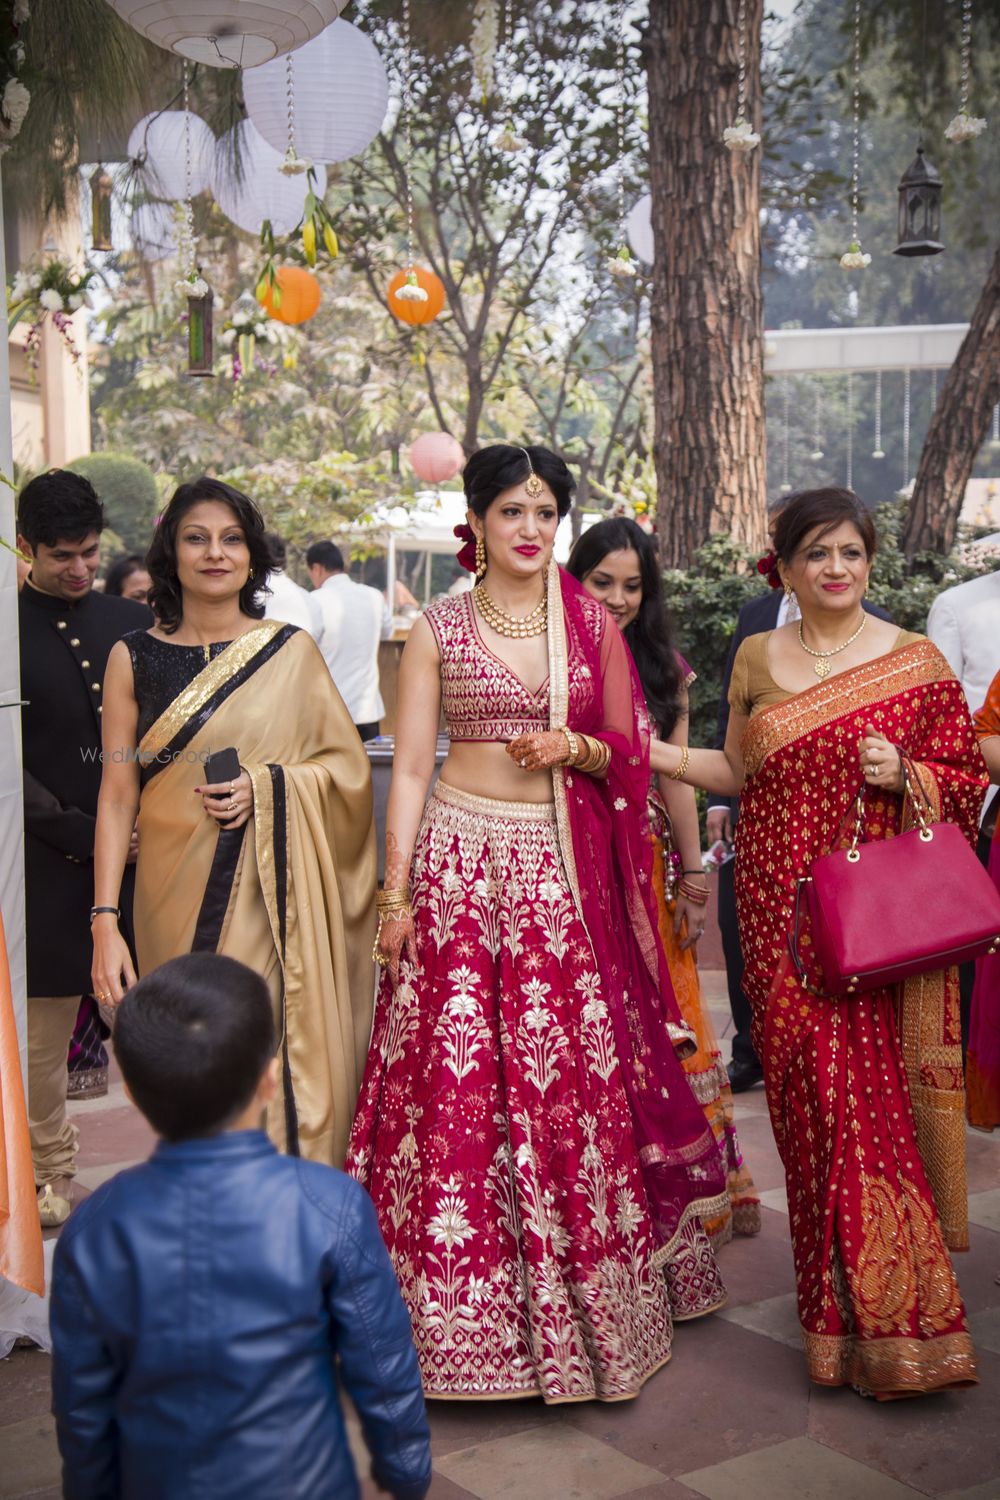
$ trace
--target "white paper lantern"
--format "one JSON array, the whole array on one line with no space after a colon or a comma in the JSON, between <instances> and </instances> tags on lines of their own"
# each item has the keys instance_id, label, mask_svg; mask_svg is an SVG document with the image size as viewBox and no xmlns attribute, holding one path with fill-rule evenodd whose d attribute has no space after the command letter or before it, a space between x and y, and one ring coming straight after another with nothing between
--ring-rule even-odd
<instances>
[{"instance_id":1,"label":"white paper lantern","mask_svg":"<svg viewBox=\"0 0 1000 1500\"><path fill-rule=\"evenodd\" d=\"M652 264L654 259L654 245L651 218L651 196L647 194L638 200L629 213L626 220L626 231L629 244L638 258L648 264Z\"/></svg>"},{"instance_id":2,"label":"white paper lantern","mask_svg":"<svg viewBox=\"0 0 1000 1500\"><path fill-rule=\"evenodd\" d=\"M138 174L142 188L150 197L179 201L186 197L186 179L185 116L183 111L167 111L157 115L147 115L135 126L130 135L127 149L130 160L141 162ZM208 125L198 116L189 113L191 165L191 193L195 196L209 186L216 144L214 135Z\"/></svg>"},{"instance_id":3,"label":"white paper lantern","mask_svg":"<svg viewBox=\"0 0 1000 1500\"><path fill-rule=\"evenodd\" d=\"M154 262L166 259L175 254L176 242L176 228L173 208L167 204L154 202L140 205L132 214L130 222L130 232L132 241L144 260Z\"/></svg>"},{"instance_id":4,"label":"white paper lantern","mask_svg":"<svg viewBox=\"0 0 1000 1500\"><path fill-rule=\"evenodd\" d=\"M109 0L116 13L156 45L208 66L253 68L305 44L336 19L347 0Z\"/></svg>"},{"instance_id":5,"label":"white paper lantern","mask_svg":"<svg viewBox=\"0 0 1000 1500\"><path fill-rule=\"evenodd\" d=\"M344 161L362 152L378 134L385 117L389 93L386 69L373 42L354 25L339 19L291 57L296 152L298 156L325 163ZM253 71L243 81L248 114L259 132L274 147L284 153L287 145L287 59L280 59Z\"/></svg>"},{"instance_id":6,"label":"white paper lantern","mask_svg":"<svg viewBox=\"0 0 1000 1500\"><path fill-rule=\"evenodd\" d=\"M280 172L283 155L263 139L250 121L245 121L235 128L239 133L242 178L238 183L235 177L232 131L217 143L212 175L212 191L219 208L231 221L250 233L258 234L264 220L269 219L276 235L288 234L302 219L305 196L310 187L305 175L287 176ZM321 198L326 189L326 173L324 167L317 167L315 191Z\"/></svg>"}]
</instances>

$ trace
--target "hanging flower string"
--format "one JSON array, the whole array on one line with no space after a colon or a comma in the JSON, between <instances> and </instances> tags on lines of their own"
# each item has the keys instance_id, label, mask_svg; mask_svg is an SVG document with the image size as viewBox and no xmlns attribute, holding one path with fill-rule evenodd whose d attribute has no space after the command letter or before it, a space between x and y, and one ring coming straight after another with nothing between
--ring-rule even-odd
<instances>
[{"instance_id":1,"label":"hanging flower string","mask_svg":"<svg viewBox=\"0 0 1000 1500\"><path fill-rule=\"evenodd\" d=\"M853 99L852 185L851 196L851 239L848 249L840 258L841 267L848 270L867 268L871 261L871 255L862 250L858 225L860 170L860 79L861 75L860 20L860 0L854 0L853 29Z\"/></svg>"},{"instance_id":2,"label":"hanging flower string","mask_svg":"<svg viewBox=\"0 0 1000 1500\"><path fill-rule=\"evenodd\" d=\"M510 0L504 0L502 16L502 75L498 80L500 90L504 98L509 102L512 94L515 69L513 57L513 26L511 14ZM511 114L508 112L505 124L493 138L492 143L495 148L506 153L515 154L527 148L529 141L517 133Z\"/></svg>"},{"instance_id":3,"label":"hanging flower string","mask_svg":"<svg viewBox=\"0 0 1000 1500\"><path fill-rule=\"evenodd\" d=\"M625 11L624 0L618 0L616 11L616 79L615 83L617 156L616 176L618 231L618 249L605 262L606 268L613 277L623 280L635 277L637 273L626 238L625 207L625 64L626 60L625 37Z\"/></svg>"},{"instance_id":4,"label":"hanging flower string","mask_svg":"<svg viewBox=\"0 0 1000 1500\"><path fill-rule=\"evenodd\" d=\"M886 456L882 446L882 371L878 370L876 374L874 422L874 438L875 446L870 457L876 460L882 460Z\"/></svg>"},{"instance_id":5,"label":"hanging flower string","mask_svg":"<svg viewBox=\"0 0 1000 1500\"><path fill-rule=\"evenodd\" d=\"M202 299L211 292L208 283L200 276L196 258L196 243L192 197L192 158L189 99L190 68L186 60L183 66L183 88L185 191L182 226L178 238L178 258L187 268L184 276L175 283L175 291L191 299Z\"/></svg>"},{"instance_id":6,"label":"hanging flower string","mask_svg":"<svg viewBox=\"0 0 1000 1500\"><path fill-rule=\"evenodd\" d=\"M809 458L815 462L822 460L824 455L822 436L822 387L817 379L815 386L814 421L814 446Z\"/></svg>"},{"instance_id":7,"label":"hanging flower string","mask_svg":"<svg viewBox=\"0 0 1000 1500\"><path fill-rule=\"evenodd\" d=\"M288 52L286 60L287 145L283 160L278 169L285 176L301 175L312 167L312 162L298 156L295 143L294 102L294 52Z\"/></svg>"},{"instance_id":8,"label":"hanging flower string","mask_svg":"<svg viewBox=\"0 0 1000 1500\"><path fill-rule=\"evenodd\" d=\"M6 55L0 62L0 157L8 150L20 131L30 104L31 94L18 75L25 62L26 55L24 43L20 36L20 29L29 19L29 0L14 0L4 7L6 14L0 25L0 32L6 48Z\"/></svg>"},{"instance_id":9,"label":"hanging flower string","mask_svg":"<svg viewBox=\"0 0 1000 1500\"><path fill-rule=\"evenodd\" d=\"M66 262L54 258L40 268L21 270L15 274L7 294L8 327L11 331L25 316L32 318L25 345L26 357L33 372L36 368L40 349L41 330L48 316L65 342L75 363L81 357L73 338L72 315L82 307L90 305L88 291L97 273L89 268L80 273L75 273Z\"/></svg>"},{"instance_id":10,"label":"hanging flower string","mask_svg":"<svg viewBox=\"0 0 1000 1500\"><path fill-rule=\"evenodd\" d=\"M945 128L944 135L952 143L963 143L976 138L988 127L986 118L971 116L968 111L971 75L972 0L962 0L961 67L961 76L959 110Z\"/></svg>"},{"instance_id":11,"label":"hanging flower string","mask_svg":"<svg viewBox=\"0 0 1000 1500\"><path fill-rule=\"evenodd\" d=\"M419 285L413 257L412 131L412 41L410 0L404 0L403 9L404 41L403 71L401 81L401 111L403 127L404 151L403 167L405 184L406 214L406 277L404 282L393 295L401 302L427 302L429 293Z\"/></svg>"},{"instance_id":12,"label":"hanging flower string","mask_svg":"<svg viewBox=\"0 0 1000 1500\"><path fill-rule=\"evenodd\" d=\"M750 152L760 144L761 136L755 132L747 118L746 60L747 56L747 19L746 0L740 0L737 19L738 37L738 80L737 115L734 124L723 131L723 142L731 152Z\"/></svg>"},{"instance_id":13,"label":"hanging flower string","mask_svg":"<svg viewBox=\"0 0 1000 1500\"><path fill-rule=\"evenodd\" d=\"M487 104L494 85L494 73L498 48L499 32L497 0L477 0L474 12L470 45L474 79L484 109ZM409 30L407 26L407 47L409 44Z\"/></svg>"}]
</instances>

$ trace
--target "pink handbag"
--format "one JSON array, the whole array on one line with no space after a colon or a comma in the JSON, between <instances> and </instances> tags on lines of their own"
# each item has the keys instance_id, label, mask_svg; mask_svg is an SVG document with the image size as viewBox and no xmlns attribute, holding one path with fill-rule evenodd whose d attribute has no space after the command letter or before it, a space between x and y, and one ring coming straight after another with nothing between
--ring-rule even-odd
<instances>
[{"instance_id":1,"label":"pink handbag","mask_svg":"<svg viewBox=\"0 0 1000 1500\"><path fill-rule=\"evenodd\" d=\"M942 969L1000 950L1000 893L956 824L929 821L930 804L908 757L900 750L906 788L920 826L890 838L864 842L864 782L857 796L854 833L850 847L817 857L808 876L799 881L789 947L800 978L806 983L805 968L799 949L798 931L801 894L804 886L814 952L824 979L823 995L849 995L886 986L923 973Z\"/></svg>"}]
</instances>

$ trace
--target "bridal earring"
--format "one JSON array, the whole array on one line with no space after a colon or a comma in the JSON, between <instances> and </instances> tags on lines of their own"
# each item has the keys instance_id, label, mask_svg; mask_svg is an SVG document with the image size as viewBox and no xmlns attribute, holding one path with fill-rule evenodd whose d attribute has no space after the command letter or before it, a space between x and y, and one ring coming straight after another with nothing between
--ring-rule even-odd
<instances>
[{"instance_id":1,"label":"bridal earring","mask_svg":"<svg viewBox=\"0 0 1000 1500\"><path fill-rule=\"evenodd\" d=\"M475 575L478 580L484 576L487 569L487 557L484 536L477 536L475 552Z\"/></svg>"},{"instance_id":2,"label":"bridal earring","mask_svg":"<svg viewBox=\"0 0 1000 1500\"><path fill-rule=\"evenodd\" d=\"M784 592L786 599L791 600L794 594L794 589L787 581L784 585Z\"/></svg>"}]
</instances>

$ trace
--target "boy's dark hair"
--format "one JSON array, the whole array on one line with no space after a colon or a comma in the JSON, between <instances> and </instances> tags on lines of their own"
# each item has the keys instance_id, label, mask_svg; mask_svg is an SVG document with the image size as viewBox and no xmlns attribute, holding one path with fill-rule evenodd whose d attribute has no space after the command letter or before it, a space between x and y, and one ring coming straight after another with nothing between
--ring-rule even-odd
<instances>
[{"instance_id":1,"label":"boy's dark hair","mask_svg":"<svg viewBox=\"0 0 1000 1500\"><path fill-rule=\"evenodd\" d=\"M330 573L343 572L345 567L343 554L338 546L331 541L326 540L311 544L306 553L306 563L308 567L319 565Z\"/></svg>"},{"instance_id":2,"label":"boy's dark hair","mask_svg":"<svg viewBox=\"0 0 1000 1500\"><path fill-rule=\"evenodd\" d=\"M242 963L219 954L197 953L175 957L154 970L126 994L115 1015L114 1048L124 1079L139 1109L161 1137L171 1142L219 1133L247 1107L276 1048L269 988L260 976Z\"/></svg>"},{"instance_id":3,"label":"boy's dark hair","mask_svg":"<svg viewBox=\"0 0 1000 1500\"><path fill-rule=\"evenodd\" d=\"M53 469L30 480L20 491L17 504L17 532L24 537L35 552L40 544L53 548L59 540L79 543L92 532L101 533L105 523L102 505L90 481L83 476L67 470Z\"/></svg>"}]
</instances>

